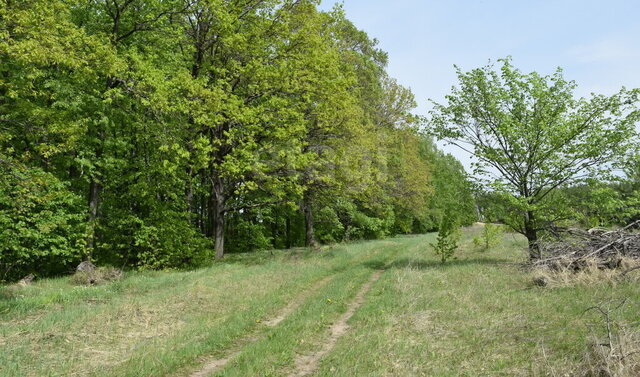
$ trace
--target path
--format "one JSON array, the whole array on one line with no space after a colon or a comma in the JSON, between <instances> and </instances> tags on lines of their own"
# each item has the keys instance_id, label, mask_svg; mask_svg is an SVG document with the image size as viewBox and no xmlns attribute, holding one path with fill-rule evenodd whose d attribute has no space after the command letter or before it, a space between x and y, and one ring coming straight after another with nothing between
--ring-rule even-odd
<instances>
[{"instance_id":1,"label":"path","mask_svg":"<svg viewBox=\"0 0 640 377\"><path fill-rule=\"evenodd\" d=\"M365 301L365 295L369 292L373 285L383 274L384 270L377 270L370 278L368 282L364 284L353 300L348 306L347 311L331 326L328 337L319 351L307 355L303 355L296 359L295 364L295 370L288 377L299 377L306 376L314 372L318 368L320 360L334 348L338 341L349 329L348 320L355 314L356 310L362 306Z\"/></svg>"},{"instance_id":2,"label":"path","mask_svg":"<svg viewBox=\"0 0 640 377\"><path fill-rule=\"evenodd\" d=\"M234 347L227 351L224 357L207 361L200 369L191 374L191 377L206 377L225 367L229 362L237 357L248 344L260 341L260 337L254 335L252 336L246 336L237 341ZM322 289L326 285L333 279L335 275L324 278L317 282L309 289L305 291L278 312L276 316L262 322L263 325L270 328L275 327L279 324L295 311L309 296L318 290Z\"/></svg>"}]
</instances>

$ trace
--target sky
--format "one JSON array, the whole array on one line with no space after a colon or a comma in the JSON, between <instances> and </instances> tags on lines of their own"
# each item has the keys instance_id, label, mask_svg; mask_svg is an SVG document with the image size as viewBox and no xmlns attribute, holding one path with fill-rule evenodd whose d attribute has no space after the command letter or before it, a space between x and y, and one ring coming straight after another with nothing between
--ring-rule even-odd
<instances>
[{"instance_id":1,"label":"sky","mask_svg":"<svg viewBox=\"0 0 640 377\"><path fill-rule=\"evenodd\" d=\"M537 71L542 74L552 74L558 66L563 68L565 78L573 80L578 84L576 96L587 96L591 93L613 94L623 86L630 88L640 87L640 0L384 0L343 0L343 5L348 18L359 28L378 40L381 48L389 53L388 73L403 85L412 88L419 105L416 113L426 115L431 108L429 99L442 103L445 96L456 82L454 64L467 71L511 55L515 66L525 72ZM443 148L457 157L469 168L469 156L451 146ZM327 10L332 8L336 1L324 0L321 7Z\"/></svg>"}]
</instances>

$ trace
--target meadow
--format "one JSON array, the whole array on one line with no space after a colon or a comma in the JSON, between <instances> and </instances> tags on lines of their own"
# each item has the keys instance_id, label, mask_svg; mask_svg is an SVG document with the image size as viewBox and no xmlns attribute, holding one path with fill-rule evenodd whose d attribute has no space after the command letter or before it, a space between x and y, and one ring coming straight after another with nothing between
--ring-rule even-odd
<instances>
[{"instance_id":1,"label":"meadow","mask_svg":"<svg viewBox=\"0 0 640 377\"><path fill-rule=\"evenodd\" d=\"M470 239L480 231L478 226L466 228L456 258L442 265L432 251L435 234L326 246L318 250L304 248L230 255L223 261L195 271L127 272L122 280L98 286L77 286L70 277L39 280L28 286L9 285L0 287L0 376L452 376L500 376L573 375L582 371L591 344L607 337L607 329L602 314L589 308L626 299L625 304L610 312L613 326L633 325L640 310L640 292L635 281L610 279L583 281L550 287L533 285L532 272L523 267L527 259L525 238L506 233L499 245L480 253Z\"/></svg>"}]
</instances>

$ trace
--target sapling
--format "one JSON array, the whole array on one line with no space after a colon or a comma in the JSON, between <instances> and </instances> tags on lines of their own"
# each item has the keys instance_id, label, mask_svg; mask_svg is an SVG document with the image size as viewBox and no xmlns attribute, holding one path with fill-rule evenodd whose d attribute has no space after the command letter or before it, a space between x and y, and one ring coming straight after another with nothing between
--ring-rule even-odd
<instances>
[{"instance_id":1,"label":"sapling","mask_svg":"<svg viewBox=\"0 0 640 377\"><path fill-rule=\"evenodd\" d=\"M480 252L484 252L497 245L500 241L500 237L503 232L502 226L490 223L486 223L483 227L481 234L473 239L473 242Z\"/></svg>"},{"instance_id":2,"label":"sapling","mask_svg":"<svg viewBox=\"0 0 640 377\"><path fill-rule=\"evenodd\" d=\"M431 244L434 249L435 254L440 257L441 263L444 263L451 258L455 259L454 254L458 247L458 242L460 238L460 234L459 227L456 220L451 215L445 215L442 220L440 225L436 242Z\"/></svg>"}]
</instances>

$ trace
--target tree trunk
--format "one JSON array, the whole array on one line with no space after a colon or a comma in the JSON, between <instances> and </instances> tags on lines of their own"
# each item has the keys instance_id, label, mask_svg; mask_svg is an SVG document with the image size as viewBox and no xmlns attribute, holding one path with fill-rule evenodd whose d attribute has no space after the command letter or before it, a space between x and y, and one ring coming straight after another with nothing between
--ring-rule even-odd
<instances>
[{"instance_id":1,"label":"tree trunk","mask_svg":"<svg viewBox=\"0 0 640 377\"><path fill-rule=\"evenodd\" d=\"M306 231L305 244L306 247L315 247L317 244L315 239L314 230L314 221L312 209L312 201L308 192L304 194L303 203L303 209L305 220L305 227Z\"/></svg>"},{"instance_id":2,"label":"tree trunk","mask_svg":"<svg viewBox=\"0 0 640 377\"><path fill-rule=\"evenodd\" d=\"M88 205L89 209L88 214L89 232L86 241L86 250L85 261L90 261L93 255L96 241L96 230L99 212L99 207L101 196L102 187L96 180L92 178L89 186Z\"/></svg>"},{"instance_id":3,"label":"tree trunk","mask_svg":"<svg viewBox=\"0 0 640 377\"><path fill-rule=\"evenodd\" d=\"M225 211L226 200L222 178L218 176L213 179L212 193L213 197L214 226L213 227L214 246L216 253L215 259L219 260L223 258L224 254L225 216L226 209Z\"/></svg>"},{"instance_id":4,"label":"tree trunk","mask_svg":"<svg viewBox=\"0 0 640 377\"><path fill-rule=\"evenodd\" d=\"M85 260L89 262L93 255L96 243L96 229L98 225L100 212L99 211L102 199L102 185L96 180L95 176L92 176L89 184L88 203L89 210L88 215L89 231L86 242L86 251ZM106 130L99 123L89 129L89 135L97 138L98 142L95 151L96 162L95 169L99 171L99 162L103 155L106 138ZM113 77L109 76L106 80L106 90L115 89L118 85L117 80ZM100 177L99 173L97 176Z\"/></svg>"},{"instance_id":5,"label":"tree trunk","mask_svg":"<svg viewBox=\"0 0 640 377\"><path fill-rule=\"evenodd\" d=\"M205 236L215 238L215 234L217 211L217 199L215 191L216 191L215 187L212 184L210 194L206 200L206 215Z\"/></svg>"},{"instance_id":6,"label":"tree trunk","mask_svg":"<svg viewBox=\"0 0 640 377\"><path fill-rule=\"evenodd\" d=\"M271 229L272 245L273 249L277 249L278 245L278 217L277 215L271 223Z\"/></svg>"},{"instance_id":7,"label":"tree trunk","mask_svg":"<svg viewBox=\"0 0 640 377\"><path fill-rule=\"evenodd\" d=\"M187 176L189 181L187 184L185 196L186 196L187 208L187 212L189 215L189 221L193 226L197 225L197 218L195 214L194 205L194 194L193 185L194 173L192 168L190 167L188 170Z\"/></svg>"},{"instance_id":8,"label":"tree trunk","mask_svg":"<svg viewBox=\"0 0 640 377\"><path fill-rule=\"evenodd\" d=\"M290 215L287 215L286 220L286 246L285 244L286 249L290 249L292 247L291 236L291 220Z\"/></svg>"},{"instance_id":9,"label":"tree trunk","mask_svg":"<svg viewBox=\"0 0 640 377\"><path fill-rule=\"evenodd\" d=\"M96 244L96 230L98 226L100 212L100 208L102 200L102 184L95 178L102 176L96 172L95 175L90 178L88 198L88 216L89 232L87 236L85 261L90 261L93 255ZM89 130L91 137L94 132L96 138L99 140L95 150L96 163L94 168L98 171L100 170L100 166L98 163L101 159L103 155L103 148L106 138L104 129L100 126L97 126ZM107 89L114 85L110 77L107 81Z\"/></svg>"},{"instance_id":10,"label":"tree trunk","mask_svg":"<svg viewBox=\"0 0 640 377\"><path fill-rule=\"evenodd\" d=\"M535 215L532 211L528 211L525 218L524 228L525 232L525 236L528 240L528 244L529 256L531 261L539 260L541 257L541 252L538 241L538 232L537 227L535 221Z\"/></svg>"},{"instance_id":11,"label":"tree trunk","mask_svg":"<svg viewBox=\"0 0 640 377\"><path fill-rule=\"evenodd\" d=\"M215 259L219 260L222 259L224 255L224 227L225 225L224 212L218 212L215 221L215 236L214 234L215 240L214 246L216 253Z\"/></svg>"}]
</instances>

